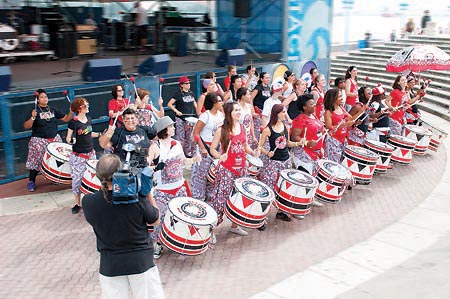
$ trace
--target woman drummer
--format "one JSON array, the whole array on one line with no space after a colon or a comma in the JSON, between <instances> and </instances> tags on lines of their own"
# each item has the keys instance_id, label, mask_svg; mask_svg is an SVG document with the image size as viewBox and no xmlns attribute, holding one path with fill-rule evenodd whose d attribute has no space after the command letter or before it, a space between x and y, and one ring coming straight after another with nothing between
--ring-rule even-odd
<instances>
[{"instance_id":1,"label":"woman drummer","mask_svg":"<svg viewBox=\"0 0 450 299\"><path fill-rule=\"evenodd\" d=\"M149 104L149 91L142 88L138 88L136 98L136 110L137 124L140 126L150 126L154 124L157 119L164 116L163 99L160 97L158 100L159 110L154 109L153 105Z\"/></svg>"},{"instance_id":2,"label":"woman drummer","mask_svg":"<svg viewBox=\"0 0 450 299\"><path fill-rule=\"evenodd\" d=\"M419 94L411 99L406 91L407 80L405 76L398 75L395 80L392 86L393 90L385 100L386 105L393 110L393 112L390 117L390 121L389 125L391 134L398 135L402 135L403 129L404 124L406 124L405 115L405 111L413 104L417 101L421 99L422 95Z\"/></svg>"},{"instance_id":3,"label":"woman drummer","mask_svg":"<svg viewBox=\"0 0 450 299\"><path fill-rule=\"evenodd\" d=\"M269 188L273 190L280 172L291 167L291 162L288 147L292 147L300 145L300 143L291 141L287 127L285 126L283 122L286 116L286 107L282 104L276 104L272 107L269 121L266 127L262 132L259 142L259 147L260 153L267 156L268 160L264 167L261 177L261 181L266 184ZM285 221L291 221L291 218L286 214L280 211L278 211L275 218ZM269 143L269 150L267 150L263 147L267 139Z\"/></svg>"},{"instance_id":4,"label":"woman drummer","mask_svg":"<svg viewBox=\"0 0 450 299\"><path fill-rule=\"evenodd\" d=\"M71 111L76 112L77 116L70 121L68 125L68 130L66 138L66 142L72 144L72 152L70 155L69 162L71 167L72 185L72 192L75 198L75 204L72 208L72 214L77 214L81 208L80 203L81 193L80 188L83 175L87 167L87 161L97 158L94 151L92 137L100 137L100 133L93 132L91 118L86 115L89 111L89 102L84 98L75 98L71 104Z\"/></svg>"},{"instance_id":5,"label":"woman drummer","mask_svg":"<svg viewBox=\"0 0 450 299\"><path fill-rule=\"evenodd\" d=\"M353 117L357 117L354 125L349 130L348 140L348 144L358 146L363 146L366 138L366 135L369 129L369 123L370 123L376 120L372 115L372 111L367 107L369 106L373 96L372 93L372 88L365 86L358 89L358 95L359 101L354 104L348 113Z\"/></svg>"},{"instance_id":6,"label":"woman drummer","mask_svg":"<svg viewBox=\"0 0 450 299\"><path fill-rule=\"evenodd\" d=\"M62 140L57 131L58 127L57 118L64 122L68 122L72 117L72 111L69 110L68 114L64 114L59 108L49 106L47 92L43 89L38 89L36 92L37 103L34 110L33 108L30 118L24 122L24 128L27 130L32 129L32 134L28 146L29 149L26 164L26 168L30 170L29 175L29 181L26 188L31 192L35 190L36 186L36 177L39 171L48 144L52 142L61 142Z\"/></svg>"},{"instance_id":7,"label":"woman drummer","mask_svg":"<svg viewBox=\"0 0 450 299\"><path fill-rule=\"evenodd\" d=\"M117 118L116 127L121 127L123 124L122 112L131 106L131 101L124 97L124 87L119 84L112 86L112 96L113 98L109 101L108 106L110 121L109 125L112 126Z\"/></svg>"},{"instance_id":8,"label":"woman drummer","mask_svg":"<svg viewBox=\"0 0 450 299\"><path fill-rule=\"evenodd\" d=\"M224 105L224 109L225 117L223 125L216 130L210 149L213 158L219 159L219 165L216 172L215 186L211 198L211 204L218 214L218 225L223 222L224 211L226 202L233 189L233 183L238 178L246 176L247 172L246 161L246 154L257 154L258 150L252 151L247 141L244 127L239 122L241 114L241 109L239 103L233 102L229 102ZM230 232L243 236L249 235L248 233L236 224L232 223ZM216 240L214 233L211 237L213 244ZM218 150L220 143L222 150L221 154Z\"/></svg>"},{"instance_id":9,"label":"woman drummer","mask_svg":"<svg viewBox=\"0 0 450 299\"><path fill-rule=\"evenodd\" d=\"M185 158L181 144L172 138L175 133L174 123L169 116L165 116L154 123L154 128L157 134L158 140L151 145L149 151L148 162L154 166L154 171L153 179L155 186L150 194L151 197L155 199L160 213L160 219L163 220L168 207L168 202L173 198L177 197L190 196L189 186L183 177L183 167L185 162ZM161 230L161 224L154 227L154 232L150 235L155 242L154 258L157 259L161 256L162 250L162 246L159 240L159 234Z\"/></svg>"},{"instance_id":10,"label":"woman drummer","mask_svg":"<svg viewBox=\"0 0 450 299\"><path fill-rule=\"evenodd\" d=\"M291 84L293 85L293 89L291 94L282 102L285 107L287 107L287 113L289 117L289 121L291 121L295 119L301 112L301 107L299 106L299 102L297 102L298 99L305 94L307 87L306 81L302 79L297 79Z\"/></svg>"},{"instance_id":11,"label":"woman drummer","mask_svg":"<svg viewBox=\"0 0 450 299\"><path fill-rule=\"evenodd\" d=\"M373 97L369 108L373 111L372 117L374 118L372 131L367 134L368 139L372 139L378 141L387 142L387 138L389 130L389 114L388 107L383 104L385 97L385 91L383 87L379 84L378 86L372 89L372 93Z\"/></svg>"},{"instance_id":12,"label":"woman drummer","mask_svg":"<svg viewBox=\"0 0 450 299\"><path fill-rule=\"evenodd\" d=\"M325 125L328 130L326 141L326 158L340 164L346 143L347 132L347 128L354 124L352 117L342 106L342 101L341 90L334 88L327 91L324 101L325 111L324 117L325 119Z\"/></svg>"},{"instance_id":13,"label":"woman drummer","mask_svg":"<svg viewBox=\"0 0 450 299\"><path fill-rule=\"evenodd\" d=\"M202 83L203 87L206 91L200 95L197 104L196 112L198 116L199 116L206 111L205 107L204 106L205 98L208 93L217 93L218 91L217 83L216 83L211 79L204 79ZM218 96L220 96L219 93Z\"/></svg>"},{"instance_id":14,"label":"woman drummer","mask_svg":"<svg viewBox=\"0 0 450 299\"><path fill-rule=\"evenodd\" d=\"M254 107L250 104L250 100L251 94L249 89L245 87L242 87L237 90L236 94L238 103L241 107L241 116L239 121L244 127L246 132L247 140L249 144L252 148L257 148L258 141L256 138L254 130L253 116L255 115Z\"/></svg>"},{"instance_id":15,"label":"woman drummer","mask_svg":"<svg viewBox=\"0 0 450 299\"><path fill-rule=\"evenodd\" d=\"M221 111L223 102L219 96L215 93L208 93L205 97L204 102L205 112L200 115L199 119L194 128L194 138L200 151L200 157L195 156L193 160L202 160L193 164L190 184L191 184L192 197L202 200L208 200L212 192L213 186L207 179L207 173L210 168L213 161L209 153L209 148L212 142L214 134L217 128L223 124L224 116L223 112Z\"/></svg>"},{"instance_id":16,"label":"woman drummer","mask_svg":"<svg viewBox=\"0 0 450 299\"><path fill-rule=\"evenodd\" d=\"M182 145L185 156L191 158L193 154L193 150L194 144L192 140L192 131L193 127L186 121L186 117L192 117L196 116L196 112L197 104L194 95L190 89L190 81L187 76L183 76L179 78L179 84L180 88L169 101L167 105L171 110L175 112L176 116L176 138Z\"/></svg>"}]
</instances>

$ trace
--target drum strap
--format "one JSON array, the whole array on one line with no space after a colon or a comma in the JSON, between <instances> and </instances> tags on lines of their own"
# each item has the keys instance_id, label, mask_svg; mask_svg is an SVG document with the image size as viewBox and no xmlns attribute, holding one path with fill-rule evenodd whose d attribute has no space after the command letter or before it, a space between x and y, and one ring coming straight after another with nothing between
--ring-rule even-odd
<instances>
[{"instance_id":1,"label":"drum strap","mask_svg":"<svg viewBox=\"0 0 450 299\"><path fill-rule=\"evenodd\" d=\"M85 154L87 153L78 153L73 151L72 154L74 154L76 156L83 158L87 160L90 160L90 156L88 155L91 153Z\"/></svg>"}]
</instances>

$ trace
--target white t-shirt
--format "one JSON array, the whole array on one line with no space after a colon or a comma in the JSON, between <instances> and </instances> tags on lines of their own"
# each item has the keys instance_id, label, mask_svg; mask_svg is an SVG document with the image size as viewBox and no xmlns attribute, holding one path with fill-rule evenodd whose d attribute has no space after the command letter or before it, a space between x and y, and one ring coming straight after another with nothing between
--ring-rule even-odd
<instances>
[{"instance_id":1,"label":"white t-shirt","mask_svg":"<svg viewBox=\"0 0 450 299\"><path fill-rule=\"evenodd\" d=\"M268 97L264 103L263 112L262 110L262 115L267 117L267 122L269 122L272 108L275 104L281 104L281 100L277 99L273 99L272 97Z\"/></svg>"},{"instance_id":2,"label":"white t-shirt","mask_svg":"<svg viewBox=\"0 0 450 299\"><path fill-rule=\"evenodd\" d=\"M184 181L182 173L183 173L183 164L174 163L173 165L167 165L165 166L172 169L171 173L181 173L176 177L179 178L171 183L162 183L161 171L156 171L153 176L153 179L156 184L155 189L168 190L177 188L183 185ZM160 152L159 161L167 163L166 161L171 158L181 155L184 156L183 148L182 148L181 144L177 141L176 145L172 147L171 145L166 145L161 143L159 144L160 148Z\"/></svg>"},{"instance_id":3,"label":"white t-shirt","mask_svg":"<svg viewBox=\"0 0 450 299\"><path fill-rule=\"evenodd\" d=\"M140 6L135 9L136 16L135 25L138 26L148 25L148 21L147 14L146 10L141 6Z\"/></svg>"},{"instance_id":4,"label":"white t-shirt","mask_svg":"<svg viewBox=\"0 0 450 299\"><path fill-rule=\"evenodd\" d=\"M200 133L200 137L206 142L212 142L214 134L217 128L222 125L224 120L224 116L223 112L219 111L217 111L216 115L214 115L208 110L203 113L199 116L199 121L202 121L205 125L203 129L202 129Z\"/></svg>"},{"instance_id":5,"label":"white t-shirt","mask_svg":"<svg viewBox=\"0 0 450 299\"><path fill-rule=\"evenodd\" d=\"M249 88L251 92L255 87L257 84L258 78L254 75L253 74L250 80L250 83ZM243 74L242 77L243 81L247 82L248 80L248 74Z\"/></svg>"},{"instance_id":6,"label":"white t-shirt","mask_svg":"<svg viewBox=\"0 0 450 299\"><path fill-rule=\"evenodd\" d=\"M244 127L246 131L247 136L251 130L252 118L251 104L247 103L245 103L245 108L242 108L242 105L241 108L241 116L239 121Z\"/></svg>"},{"instance_id":7,"label":"white t-shirt","mask_svg":"<svg viewBox=\"0 0 450 299\"><path fill-rule=\"evenodd\" d=\"M285 97L286 98L287 97L292 93L293 89L292 83L286 82L284 83L287 84L288 87L286 91L282 94L284 98Z\"/></svg>"}]
</instances>

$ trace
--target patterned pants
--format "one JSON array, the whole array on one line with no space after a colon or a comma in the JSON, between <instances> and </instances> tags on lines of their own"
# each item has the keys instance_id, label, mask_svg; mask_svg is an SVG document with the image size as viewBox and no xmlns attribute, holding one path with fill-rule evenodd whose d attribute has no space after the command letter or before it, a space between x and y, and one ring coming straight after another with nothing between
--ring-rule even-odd
<instances>
[{"instance_id":1,"label":"patterned pants","mask_svg":"<svg viewBox=\"0 0 450 299\"><path fill-rule=\"evenodd\" d=\"M72 193L76 195L82 194L81 193L80 188L83 175L87 168L87 163L88 159L83 158L71 153L69 158L69 162L71 167L72 185ZM96 159L95 153L93 150L91 153L85 154L89 156L89 160L94 159Z\"/></svg>"},{"instance_id":2,"label":"patterned pants","mask_svg":"<svg viewBox=\"0 0 450 299\"><path fill-rule=\"evenodd\" d=\"M190 125L185 121L177 117L176 120L176 132L175 139L177 139L181 144L183 148L184 153L186 157L192 157L193 155L195 146L194 141L192 137L193 130L193 126Z\"/></svg>"},{"instance_id":3,"label":"patterned pants","mask_svg":"<svg viewBox=\"0 0 450 299\"><path fill-rule=\"evenodd\" d=\"M48 144L52 142L48 140L48 139L37 137L31 137L28 146L29 149L26 164L27 169L39 171ZM53 142L62 142L61 137L57 134L54 139Z\"/></svg>"},{"instance_id":4,"label":"patterned pants","mask_svg":"<svg viewBox=\"0 0 450 299\"><path fill-rule=\"evenodd\" d=\"M315 167L315 161L305 152L303 148L299 147L294 147L293 150L293 156L294 156L293 160L295 168L302 167L307 170L310 174L312 173Z\"/></svg>"},{"instance_id":5,"label":"patterned pants","mask_svg":"<svg viewBox=\"0 0 450 299\"><path fill-rule=\"evenodd\" d=\"M160 223L158 225L154 226L154 230L151 234L151 238L155 241L159 241L159 234L161 230L162 224L167 211L169 201L174 198L177 197L182 197L187 196L186 187L183 185L177 192L175 195L170 194L165 192L163 192L157 189L153 189L153 196L155 200L159 210L160 219Z\"/></svg>"},{"instance_id":6,"label":"patterned pants","mask_svg":"<svg viewBox=\"0 0 450 299\"><path fill-rule=\"evenodd\" d=\"M291 160L289 159L285 161L283 161L269 160L267 164L264 168L263 172L261 176L261 181L267 185L272 189L275 187L278 177L281 171L287 169L291 168Z\"/></svg>"},{"instance_id":7,"label":"patterned pants","mask_svg":"<svg viewBox=\"0 0 450 299\"><path fill-rule=\"evenodd\" d=\"M403 125L401 124L397 121L393 119L389 119L389 126L391 130L390 129L390 134L393 135L402 135L403 129Z\"/></svg>"},{"instance_id":8,"label":"patterned pants","mask_svg":"<svg viewBox=\"0 0 450 299\"><path fill-rule=\"evenodd\" d=\"M345 147L346 146L336 139L327 135L326 138L326 155L327 159L331 160L337 163L340 163L342 158Z\"/></svg>"},{"instance_id":9,"label":"patterned pants","mask_svg":"<svg viewBox=\"0 0 450 299\"><path fill-rule=\"evenodd\" d=\"M198 163L194 163L192 167L192 171L190 185L191 187L192 197L203 201L209 198L213 191L214 185L210 183L207 179L207 174L213 161L213 159L209 155L206 157L202 157L202 160Z\"/></svg>"}]
</instances>

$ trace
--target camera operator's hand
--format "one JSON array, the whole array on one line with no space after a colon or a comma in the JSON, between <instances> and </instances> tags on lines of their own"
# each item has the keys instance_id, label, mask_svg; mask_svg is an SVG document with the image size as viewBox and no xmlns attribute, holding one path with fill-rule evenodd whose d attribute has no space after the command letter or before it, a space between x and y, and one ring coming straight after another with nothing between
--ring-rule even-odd
<instances>
[{"instance_id":1,"label":"camera operator's hand","mask_svg":"<svg viewBox=\"0 0 450 299\"><path fill-rule=\"evenodd\" d=\"M163 162L159 162L156 166L154 170L155 171L163 170L165 168L166 164Z\"/></svg>"}]
</instances>

